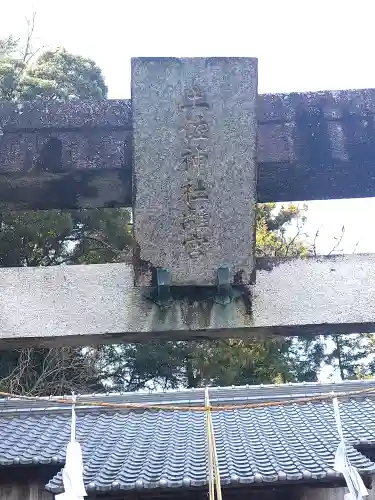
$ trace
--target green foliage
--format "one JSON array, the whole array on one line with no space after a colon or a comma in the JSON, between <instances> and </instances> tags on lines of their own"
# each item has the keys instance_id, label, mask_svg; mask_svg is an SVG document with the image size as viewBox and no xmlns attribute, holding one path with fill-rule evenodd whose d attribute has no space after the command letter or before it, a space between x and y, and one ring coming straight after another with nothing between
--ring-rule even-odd
<instances>
[{"instance_id":1,"label":"green foliage","mask_svg":"<svg viewBox=\"0 0 375 500\"><path fill-rule=\"evenodd\" d=\"M316 381L324 363L339 369L342 378L367 375L375 366L364 362L365 344L369 353L372 336L368 337L366 343L362 336L334 336L335 344L321 336L308 336L302 339L296 338L262 341L256 339L236 340L221 340L206 342L193 341L185 342L155 342L145 345L124 345L103 347L103 358L105 362L102 368L103 382L113 389L133 391L146 388L153 389L159 388L196 387L210 385L224 386L249 384ZM277 210L276 205L270 203L258 205L257 220L257 256L308 256L311 250L303 242L303 227L306 217L306 206L301 210L293 204ZM293 237L286 237L286 228L293 223L296 229ZM375 353L375 340L371 346ZM336 346L341 346L340 353Z\"/></svg>"},{"instance_id":2,"label":"green foliage","mask_svg":"<svg viewBox=\"0 0 375 500\"><path fill-rule=\"evenodd\" d=\"M246 341L236 341L232 340L200 342L195 341L165 342L154 342L144 345L135 345L107 346L103 348L107 362L103 370L105 381L109 386L118 390L132 391L147 388L151 389L160 388L197 387L209 385L226 385L268 383L291 380L286 360L283 355L288 348L288 342L258 342L254 339Z\"/></svg>"},{"instance_id":3,"label":"green foliage","mask_svg":"<svg viewBox=\"0 0 375 500\"><path fill-rule=\"evenodd\" d=\"M72 264L114 262L123 260L131 243L130 216L128 211L119 209L115 210L104 210L60 211L56 210L35 212L12 212L1 215L0 228L0 263L1 267L34 266L46 266L67 263Z\"/></svg>"},{"instance_id":4,"label":"green foliage","mask_svg":"<svg viewBox=\"0 0 375 500\"><path fill-rule=\"evenodd\" d=\"M303 225L306 220L306 214L307 208L305 205L302 210L296 205L290 204L286 207L282 206L276 213L276 203L258 204L257 216L256 251L258 257L290 257L299 256L304 257L310 254L309 249L301 238ZM296 230L293 237L286 237L286 231L293 221L296 223Z\"/></svg>"},{"instance_id":5,"label":"green foliage","mask_svg":"<svg viewBox=\"0 0 375 500\"><path fill-rule=\"evenodd\" d=\"M14 212L0 214L0 265L4 267L11 266L45 266L63 264L115 262L124 260L131 244L130 218L128 210L105 210ZM63 100L79 98L104 99L108 92L100 70L92 60L73 55L62 49L43 53L31 63L33 56L30 34L24 49L12 36L0 41L0 99L10 101L44 98ZM99 370L101 350L75 348L53 349L33 349L0 352L0 389L30 394L45 394L97 390L101 387Z\"/></svg>"},{"instance_id":6,"label":"green foliage","mask_svg":"<svg viewBox=\"0 0 375 500\"><path fill-rule=\"evenodd\" d=\"M298 344L295 340L287 339L260 341L255 338L245 340L221 340L206 342L193 341L185 342L156 342L146 345L125 345L104 347L104 356L107 361L105 370L105 382L112 388L119 390L138 390L144 388L157 388L196 387L208 385L222 385L271 383L316 379L320 364L318 360L314 363L299 362L298 355L302 353L309 354L307 346ZM292 238L287 238L285 234L286 226L294 220L302 226L305 214L293 204L276 211L276 205L270 203L258 205L257 220L257 254L263 256L308 255L308 249L301 240L299 234ZM309 351L315 350L317 359L319 350L317 346Z\"/></svg>"},{"instance_id":7,"label":"green foliage","mask_svg":"<svg viewBox=\"0 0 375 500\"><path fill-rule=\"evenodd\" d=\"M43 53L31 63L32 55L29 43L23 54L19 47L19 43L11 37L0 41L0 99L10 101L34 100L39 98L63 101L71 99L91 99L100 100L107 97L107 90L101 70L92 60L71 54L62 48Z\"/></svg>"},{"instance_id":8,"label":"green foliage","mask_svg":"<svg viewBox=\"0 0 375 500\"><path fill-rule=\"evenodd\" d=\"M326 343L323 337L317 336L306 336L301 339L295 338L291 340L290 348L287 353L288 361L288 365L290 372L290 376L293 381L306 382L312 382L317 381L319 372L325 357Z\"/></svg>"},{"instance_id":9,"label":"green foliage","mask_svg":"<svg viewBox=\"0 0 375 500\"><path fill-rule=\"evenodd\" d=\"M373 335L363 334L353 334L351 335L334 335L330 336L330 344L333 346L329 350L324 359L325 362L335 368L336 368L342 379L354 379L363 376L367 370L372 368L373 362L367 365L366 359L371 350L371 345L373 342Z\"/></svg>"},{"instance_id":10,"label":"green foliage","mask_svg":"<svg viewBox=\"0 0 375 500\"><path fill-rule=\"evenodd\" d=\"M5 58L0 56L0 100L13 101L18 94L18 88L19 84L20 76L24 70L25 66L23 62L17 59L8 57Z\"/></svg>"},{"instance_id":11,"label":"green foliage","mask_svg":"<svg viewBox=\"0 0 375 500\"><path fill-rule=\"evenodd\" d=\"M63 264L94 263L123 261L131 243L129 212L125 210L84 210L71 212L55 211L29 212L2 214L0 236L0 265L4 267L13 266L45 266ZM0 389L28 394L61 394L61 393L98 391L101 387L100 358L101 351L92 349L83 351L79 348L49 349L40 349L35 348L12 351L0 351Z\"/></svg>"},{"instance_id":12,"label":"green foliage","mask_svg":"<svg viewBox=\"0 0 375 500\"><path fill-rule=\"evenodd\" d=\"M367 354L375 352L374 336L332 336L329 347L322 337L280 339L280 341L261 341L254 339L205 342L154 342L147 345L134 344L105 346L98 349L31 349L0 352L0 389L28 394L45 394L99 390L105 385L112 389L123 390L188 387L211 385L251 384L296 381L315 381L323 362L338 368L342 377L367 376L375 371L375 360L365 360ZM124 261L131 245L130 217L127 210L85 210L70 212L57 211L0 214L0 266L43 266L63 264L117 262ZM14 101L36 99L42 97L56 100L81 99L104 99L108 95L101 71L92 60L71 54L62 48L45 52L37 58L31 48L33 25L24 49L12 36L0 41L0 100ZM309 256L310 250L304 241L303 227L306 219L306 206L301 209L292 204L278 208L272 203L258 205L256 254L262 257ZM287 228L296 228L293 237L287 236Z\"/></svg>"},{"instance_id":13,"label":"green foliage","mask_svg":"<svg viewBox=\"0 0 375 500\"><path fill-rule=\"evenodd\" d=\"M101 100L107 97L107 89L101 71L92 60L71 54L62 48L56 50L43 53L31 66L26 69L20 82L19 94L19 98L23 100L30 100L38 97L49 98L60 100L77 99L90 99Z\"/></svg>"},{"instance_id":14,"label":"green foliage","mask_svg":"<svg viewBox=\"0 0 375 500\"><path fill-rule=\"evenodd\" d=\"M19 39L16 39L12 36L10 36L4 39L0 39L0 57L4 58L6 57L10 57L14 55L18 49L19 45Z\"/></svg>"}]
</instances>

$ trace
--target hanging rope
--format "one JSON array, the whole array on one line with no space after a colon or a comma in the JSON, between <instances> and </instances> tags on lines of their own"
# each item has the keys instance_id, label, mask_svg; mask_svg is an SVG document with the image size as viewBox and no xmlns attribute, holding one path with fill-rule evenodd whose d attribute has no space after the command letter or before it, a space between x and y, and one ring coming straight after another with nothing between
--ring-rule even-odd
<instances>
[{"instance_id":1,"label":"hanging rope","mask_svg":"<svg viewBox=\"0 0 375 500\"><path fill-rule=\"evenodd\" d=\"M209 398L208 388L205 389L205 397L204 406L179 406L175 405L128 403L111 403L100 401L79 401L79 406L100 407L133 410L178 411L205 411L205 416L207 439L207 457L209 492L209 500L222 500L220 475L212 416L212 411L230 411L244 409L251 409L300 404L314 403L332 400L335 418L339 435L340 441L335 457L334 469L343 474L349 489L349 493L345 495L345 500L362 500L368 493L358 472L350 463L346 452L337 397L346 398L375 392L375 387L358 390L336 393L328 393L315 396L276 401L270 401L261 403L233 404L211 406ZM0 396L20 400L35 401L40 403L52 402L56 404L72 405L71 440L67 447L66 462L62 473L65 493L56 496L56 500L82 500L86 493L83 482L83 465L81 449L79 443L75 440L76 422L75 408L76 404L76 396L73 394L70 400L66 398L47 398L32 396L22 396L0 391Z\"/></svg>"},{"instance_id":2,"label":"hanging rope","mask_svg":"<svg viewBox=\"0 0 375 500\"><path fill-rule=\"evenodd\" d=\"M256 403L233 404L217 405L210 407L210 411L231 411L235 410L263 408L296 404L300 404L315 403L325 401L331 401L333 397L344 398L372 393L375 392L375 387L358 390L336 393L332 397L332 392L315 396L297 398ZM153 404L141 403L112 403L101 401L90 401L80 400L76 403L80 406L99 407L117 409L159 411L192 411L196 412L207 411L206 406ZM13 399L33 401L41 403L46 403L50 402L59 405L72 405L72 398L63 397L49 398L33 396L24 396L0 391L0 397L12 398Z\"/></svg>"},{"instance_id":3,"label":"hanging rope","mask_svg":"<svg viewBox=\"0 0 375 500\"><path fill-rule=\"evenodd\" d=\"M210 425L210 420L212 420L212 411L206 411L205 414L206 427L207 441L207 458L208 476L209 496L209 500L215 500L214 481L213 461L212 444L212 439ZM208 388L206 388L205 393L205 408L208 408L209 402Z\"/></svg>"},{"instance_id":4,"label":"hanging rope","mask_svg":"<svg viewBox=\"0 0 375 500\"><path fill-rule=\"evenodd\" d=\"M209 391L206 386L205 393L205 405L206 413L205 411L207 436L207 453L208 473L209 495L209 500L222 500L221 483L215 438L214 434L212 414L209 397Z\"/></svg>"}]
</instances>

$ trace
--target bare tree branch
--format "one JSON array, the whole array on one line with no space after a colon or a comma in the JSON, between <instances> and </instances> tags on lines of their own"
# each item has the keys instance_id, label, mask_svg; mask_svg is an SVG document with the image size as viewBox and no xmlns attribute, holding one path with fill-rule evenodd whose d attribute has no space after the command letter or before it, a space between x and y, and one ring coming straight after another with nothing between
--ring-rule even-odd
<instances>
[{"instance_id":1,"label":"bare tree branch","mask_svg":"<svg viewBox=\"0 0 375 500\"><path fill-rule=\"evenodd\" d=\"M338 237L334 239L336 239L336 243L328 254L327 254L328 256L332 254L338 248L341 243L345 233L345 227L343 224L341 231L341 235Z\"/></svg>"},{"instance_id":2,"label":"bare tree branch","mask_svg":"<svg viewBox=\"0 0 375 500\"><path fill-rule=\"evenodd\" d=\"M92 351L86 355L82 355L79 348L64 348L45 350L43 351L33 348L17 350L19 355L16 366L9 374L0 381L0 387L8 392L24 395L50 395L73 391L77 392L81 392L86 390L90 391L90 377L93 372L93 367L96 360L96 352ZM41 356L44 356L41 362Z\"/></svg>"},{"instance_id":3,"label":"bare tree branch","mask_svg":"<svg viewBox=\"0 0 375 500\"><path fill-rule=\"evenodd\" d=\"M312 248L312 249L313 254L316 258L317 254L316 242L319 235L319 230L317 230L314 237Z\"/></svg>"},{"instance_id":4,"label":"bare tree branch","mask_svg":"<svg viewBox=\"0 0 375 500\"><path fill-rule=\"evenodd\" d=\"M29 57L32 51L31 47L33 36L34 36L35 26L36 13L34 12L32 15L31 20L26 18L26 22L28 27L25 45L23 52L22 59L22 61L26 64Z\"/></svg>"}]
</instances>

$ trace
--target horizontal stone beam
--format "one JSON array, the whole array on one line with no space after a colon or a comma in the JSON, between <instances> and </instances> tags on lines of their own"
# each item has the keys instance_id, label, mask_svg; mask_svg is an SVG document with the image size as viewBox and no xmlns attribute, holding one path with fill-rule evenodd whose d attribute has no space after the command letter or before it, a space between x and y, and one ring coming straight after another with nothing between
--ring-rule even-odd
<instances>
[{"instance_id":1,"label":"horizontal stone beam","mask_svg":"<svg viewBox=\"0 0 375 500\"><path fill-rule=\"evenodd\" d=\"M0 103L0 210L53 209L69 209L131 206L132 191L131 146L132 127L130 102L125 100L105 100L103 101L73 101L65 104L40 101L20 103Z\"/></svg>"},{"instance_id":2,"label":"horizontal stone beam","mask_svg":"<svg viewBox=\"0 0 375 500\"><path fill-rule=\"evenodd\" d=\"M0 268L0 348L43 346L83 345L124 342L143 342L156 339L165 340L235 338L282 336L313 334L337 334L375 331L375 254L285 260L258 260L257 283L252 286L252 301L239 299L225 307L210 300L199 302L193 300L200 291L195 289L188 299L180 299L184 289L173 290L176 301L165 311L144 296L144 292L135 286L132 268L124 264L113 264L26 268Z\"/></svg>"},{"instance_id":3,"label":"horizontal stone beam","mask_svg":"<svg viewBox=\"0 0 375 500\"><path fill-rule=\"evenodd\" d=\"M131 207L132 179L131 168L108 169L80 169L57 173L44 172L39 174L18 172L0 172L0 211L15 210L81 209L100 208Z\"/></svg>"},{"instance_id":4,"label":"horizontal stone beam","mask_svg":"<svg viewBox=\"0 0 375 500\"><path fill-rule=\"evenodd\" d=\"M258 198L259 202L276 201L294 201L328 199L362 198L375 196L375 120L375 89L354 90L260 95L258 99L258 159L259 169Z\"/></svg>"},{"instance_id":5,"label":"horizontal stone beam","mask_svg":"<svg viewBox=\"0 0 375 500\"><path fill-rule=\"evenodd\" d=\"M24 102L18 103L0 102L0 120L1 128L3 133L37 132L47 129L52 130L65 130L101 128L124 128L131 129L131 105L129 100L103 100L99 101L85 100L73 100L66 103L61 103L54 101L37 100L35 101Z\"/></svg>"},{"instance_id":6,"label":"horizontal stone beam","mask_svg":"<svg viewBox=\"0 0 375 500\"><path fill-rule=\"evenodd\" d=\"M64 209L132 206L132 117L130 101L122 100L97 101L74 101L64 104L40 101L17 104L0 102L0 209ZM351 198L375 196L374 158L375 154L375 89L352 91L279 94L259 95L258 100L258 161L259 167L258 202Z\"/></svg>"}]
</instances>

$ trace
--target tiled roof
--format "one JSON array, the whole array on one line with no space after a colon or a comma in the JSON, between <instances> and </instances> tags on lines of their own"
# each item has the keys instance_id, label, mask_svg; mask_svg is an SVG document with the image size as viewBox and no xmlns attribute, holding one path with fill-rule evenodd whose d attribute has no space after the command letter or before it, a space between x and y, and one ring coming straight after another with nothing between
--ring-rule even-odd
<instances>
[{"instance_id":1,"label":"tiled roof","mask_svg":"<svg viewBox=\"0 0 375 500\"><path fill-rule=\"evenodd\" d=\"M85 483L89 491L97 491L206 486L207 475L204 414L200 412L179 411L117 410L96 407L78 410L77 437L83 447ZM226 485L273 483L304 480L335 479L336 475L332 468L334 455L338 441L331 402L320 402L253 409L239 409L213 412L214 425L222 483ZM33 404L11 400L0 401L0 465L63 463L70 432L70 409L58 407L52 398ZM356 390L370 386L375 388L375 382L352 382L335 386L316 384L227 388L217 388L210 391L212 404L278 400L330 392L334 387L337 392ZM375 398L370 395L340 401L345 438L353 445L375 445ZM86 396L81 399L121 402L203 404L203 390L191 390L153 394L137 394ZM352 464L365 474L375 474L375 464L351 446L348 451ZM61 472L46 485L54 493L62 490Z\"/></svg>"}]
</instances>

